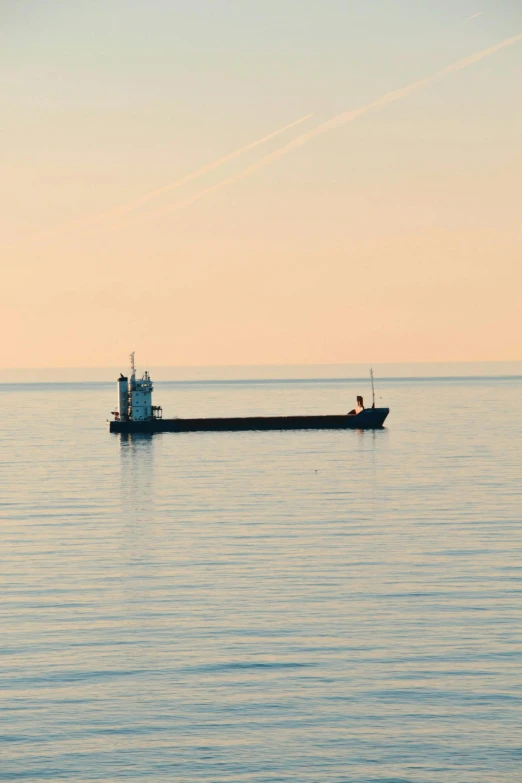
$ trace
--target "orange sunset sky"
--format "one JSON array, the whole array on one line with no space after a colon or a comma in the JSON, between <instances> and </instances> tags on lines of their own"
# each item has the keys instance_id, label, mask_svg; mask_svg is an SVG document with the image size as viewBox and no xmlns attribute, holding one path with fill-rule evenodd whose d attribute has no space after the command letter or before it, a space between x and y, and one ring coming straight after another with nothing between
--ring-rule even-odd
<instances>
[{"instance_id":1,"label":"orange sunset sky","mask_svg":"<svg viewBox=\"0 0 522 783\"><path fill-rule=\"evenodd\" d=\"M120 366L132 349L153 365L191 365L364 362L499 361L521 360L522 4L508 0L187 0L23 1L0 4L2 166L0 251L2 259L0 368ZM234 157L230 155L290 125L287 129ZM466 64L430 79L447 66L467 60ZM194 177L189 176L229 155L228 159ZM388 95L426 78L415 89Z\"/></svg>"}]
</instances>

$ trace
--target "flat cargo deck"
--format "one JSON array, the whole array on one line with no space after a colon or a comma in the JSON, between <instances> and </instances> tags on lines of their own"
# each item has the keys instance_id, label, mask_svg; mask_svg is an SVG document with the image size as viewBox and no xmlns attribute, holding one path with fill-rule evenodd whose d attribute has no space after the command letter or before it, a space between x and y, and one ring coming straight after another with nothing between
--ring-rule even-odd
<instances>
[{"instance_id":1,"label":"flat cargo deck","mask_svg":"<svg viewBox=\"0 0 522 783\"><path fill-rule=\"evenodd\" d=\"M373 408L364 410L357 414L308 416L269 416L224 418L170 419L157 419L138 421L128 421L114 420L109 422L110 432L128 434L136 433L189 432L248 431L287 430L357 429L381 429L389 413L389 408Z\"/></svg>"}]
</instances>

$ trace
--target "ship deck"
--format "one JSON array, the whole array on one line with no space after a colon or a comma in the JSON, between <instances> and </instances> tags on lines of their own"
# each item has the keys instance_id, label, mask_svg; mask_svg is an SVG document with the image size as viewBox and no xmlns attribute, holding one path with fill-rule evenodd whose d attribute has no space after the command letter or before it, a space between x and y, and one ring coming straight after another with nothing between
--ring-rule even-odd
<instances>
[{"instance_id":1,"label":"ship deck","mask_svg":"<svg viewBox=\"0 0 522 783\"><path fill-rule=\"evenodd\" d=\"M177 433L234 431L301 430L360 429L381 429L389 413L389 408L366 409L357 414L334 415L229 417L224 418L158 419L139 421L128 421L114 420L109 422L110 432L126 434L139 433L154 433L173 432Z\"/></svg>"}]
</instances>

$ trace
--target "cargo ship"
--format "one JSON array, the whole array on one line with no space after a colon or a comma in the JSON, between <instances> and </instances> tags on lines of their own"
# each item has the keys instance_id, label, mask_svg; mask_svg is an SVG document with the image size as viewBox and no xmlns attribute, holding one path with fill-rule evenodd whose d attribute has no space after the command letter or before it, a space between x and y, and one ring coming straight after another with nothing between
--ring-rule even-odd
<instances>
[{"instance_id":1,"label":"cargo ship","mask_svg":"<svg viewBox=\"0 0 522 783\"><path fill-rule=\"evenodd\" d=\"M118 408L112 412L114 419L109 422L110 433L133 434L148 434L170 432L180 433L195 432L291 430L370 429L381 429L389 413L389 408L376 408L375 403L375 395L373 371L370 371L373 403L371 408L365 408L363 398L358 395L356 407L347 414L319 415L264 416L212 418L163 418L162 406L152 405L153 383L148 372L144 372L141 378L137 378L133 353L130 357L131 370L129 378L121 373L117 382L118 392Z\"/></svg>"}]
</instances>

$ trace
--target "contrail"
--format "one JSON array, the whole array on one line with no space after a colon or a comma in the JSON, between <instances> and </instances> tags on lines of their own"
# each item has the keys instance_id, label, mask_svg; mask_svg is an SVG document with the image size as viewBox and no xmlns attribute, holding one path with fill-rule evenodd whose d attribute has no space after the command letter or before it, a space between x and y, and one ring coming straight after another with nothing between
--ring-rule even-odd
<instances>
[{"instance_id":1,"label":"contrail","mask_svg":"<svg viewBox=\"0 0 522 783\"><path fill-rule=\"evenodd\" d=\"M483 12L481 11L479 12L474 14L467 18L466 21L470 21L479 17L483 15Z\"/></svg>"},{"instance_id":2,"label":"contrail","mask_svg":"<svg viewBox=\"0 0 522 783\"><path fill-rule=\"evenodd\" d=\"M265 156L241 172L203 190L191 197L154 214L151 218L156 218L190 205L211 194L245 178L301 147L318 137L334 129L352 122L367 113L398 101L444 78L449 75L465 69L508 47L522 41L521 33L494 46L467 57L445 67L430 76L418 80L404 87L391 91L374 101L360 108L342 113L322 123L315 128L298 136L292 141L275 151Z\"/></svg>"},{"instance_id":3,"label":"contrail","mask_svg":"<svg viewBox=\"0 0 522 783\"><path fill-rule=\"evenodd\" d=\"M121 216L142 206L159 195L179 188L191 181L198 178L274 138L311 118L314 114L311 113L247 145L242 147L187 175L180 179L153 190L134 200L89 218L80 219L69 224L68 227L77 226L86 226L106 221L112 218Z\"/></svg>"}]
</instances>

